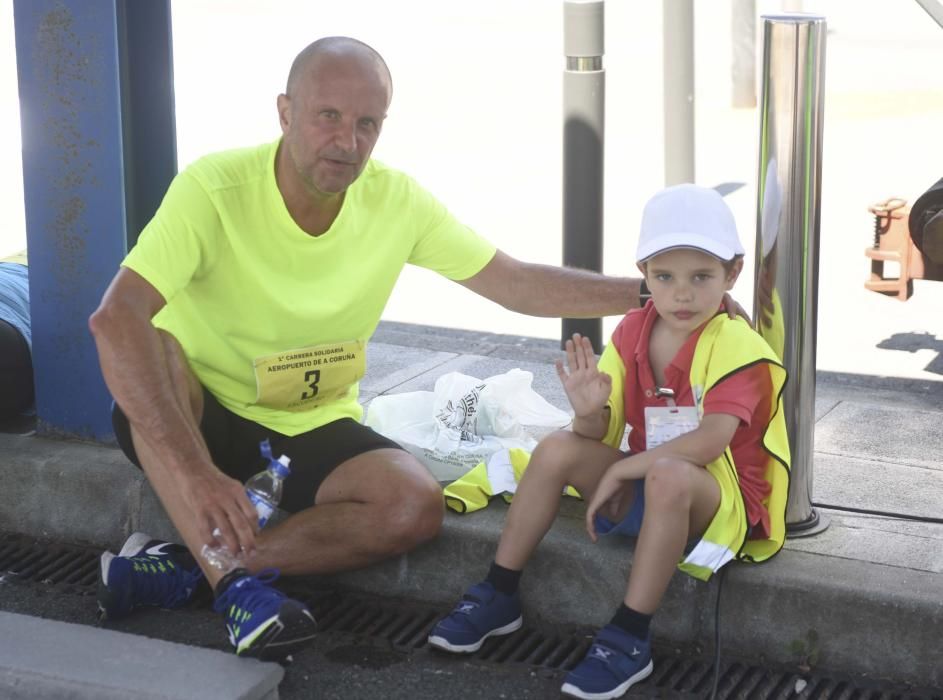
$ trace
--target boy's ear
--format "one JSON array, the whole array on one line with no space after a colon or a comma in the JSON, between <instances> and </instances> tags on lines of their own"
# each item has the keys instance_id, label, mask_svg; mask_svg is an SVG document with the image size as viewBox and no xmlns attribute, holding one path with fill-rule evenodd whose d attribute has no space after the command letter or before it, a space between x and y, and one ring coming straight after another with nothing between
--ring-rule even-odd
<instances>
[{"instance_id":1,"label":"boy's ear","mask_svg":"<svg viewBox=\"0 0 943 700\"><path fill-rule=\"evenodd\" d=\"M729 272L727 276L727 290L729 291L733 287L742 271L744 260L742 256L733 261Z\"/></svg>"},{"instance_id":2,"label":"boy's ear","mask_svg":"<svg viewBox=\"0 0 943 700\"><path fill-rule=\"evenodd\" d=\"M643 277L647 276L647 271L646 264L644 263L637 263L637 267L640 272L643 276Z\"/></svg>"}]
</instances>

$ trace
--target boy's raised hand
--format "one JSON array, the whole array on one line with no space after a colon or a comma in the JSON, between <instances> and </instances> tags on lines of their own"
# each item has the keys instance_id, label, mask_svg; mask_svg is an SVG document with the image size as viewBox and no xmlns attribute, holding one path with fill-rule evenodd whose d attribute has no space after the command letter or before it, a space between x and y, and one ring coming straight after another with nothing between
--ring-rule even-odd
<instances>
[{"instance_id":1,"label":"boy's raised hand","mask_svg":"<svg viewBox=\"0 0 943 700\"><path fill-rule=\"evenodd\" d=\"M576 333L565 342L566 362L566 369L560 359L556 361L556 369L571 405L577 418L589 417L603 409L606 405L611 392L612 380L608 374L599 371L591 340Z\"/></svg>"}]
</instances>

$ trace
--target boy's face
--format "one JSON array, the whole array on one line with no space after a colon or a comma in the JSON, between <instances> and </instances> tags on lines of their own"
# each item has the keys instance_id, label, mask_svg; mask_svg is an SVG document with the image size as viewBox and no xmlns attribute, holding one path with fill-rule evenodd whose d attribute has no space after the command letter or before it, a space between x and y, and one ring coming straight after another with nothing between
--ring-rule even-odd
<instances>
[{"instance_id":1,"label":"boy's face","mask_svg":"<svg viewBox=\"0 0 943 700\"><path fill-rule=\"evenodd\" d=\"M728 264L729 272L725 269L725 264L716 258L699 250L680 248L660 253L639 266L640 271L644 274L659 316L673 329L688 333L692 332L715 315L726 292L732 288L742 268L743 262L742 258Z\"/></svg>"}]
</instances>

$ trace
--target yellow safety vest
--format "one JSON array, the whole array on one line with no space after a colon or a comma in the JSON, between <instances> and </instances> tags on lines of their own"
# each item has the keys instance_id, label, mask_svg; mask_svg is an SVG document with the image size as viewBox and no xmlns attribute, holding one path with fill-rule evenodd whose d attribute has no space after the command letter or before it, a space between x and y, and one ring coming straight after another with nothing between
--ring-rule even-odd
<instances>
[{"instance_id":1,"label":"yellow safety vest","mask_svg":"<svg viewBox=\"0 0 943 700\"><path fill-rule=\"evenodd\" d=\"M731 559L758 562L770 558L782 548L785 538L785 510L789 484L790 454L782 397L787 375L774 350L741 319L731 319L724 315L717 315L703 330L694 353L689 376L699 415L703 415L703 400L711 388L730 375L758 363L765 363L769 369L772 385L769 422L763 437L763 446L768 455L765 476L772 489L764 502L770 517L770 537L763 539L747 539L748 521L737 473L729 446L721 457L705 466L717 480L721 490L721 503L716 514L699 542L679 565L680 570L705 581Z\"/></svg>"}]
</instances>

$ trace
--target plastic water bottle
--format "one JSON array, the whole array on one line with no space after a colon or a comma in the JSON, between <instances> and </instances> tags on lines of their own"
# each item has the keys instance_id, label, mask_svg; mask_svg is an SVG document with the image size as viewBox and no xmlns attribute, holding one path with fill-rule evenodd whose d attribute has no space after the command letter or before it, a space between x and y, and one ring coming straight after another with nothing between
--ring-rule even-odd
<instances>
[{"instance_id":1,"label":"plastic water bottle","mask_svg":"<svg viewBox=\"0 0 943 700\"><path fill-rule=\"evenodd\" d=\"M268 467L245 482L246 495L257 511L259 527L263 527L277 508L282 496L284 479L290 474L289 464L291 459L284 455L276 459L273 457L269 441L265 439L260 444L261 455L268 461ZM213 567L224 572L228 572L242 565L241 557L232 553L226 546L217 541L216 546L204 545L201 551L202 557ZM218 535L218 529L213 534Z\"/></svg>"}]
</instances>

